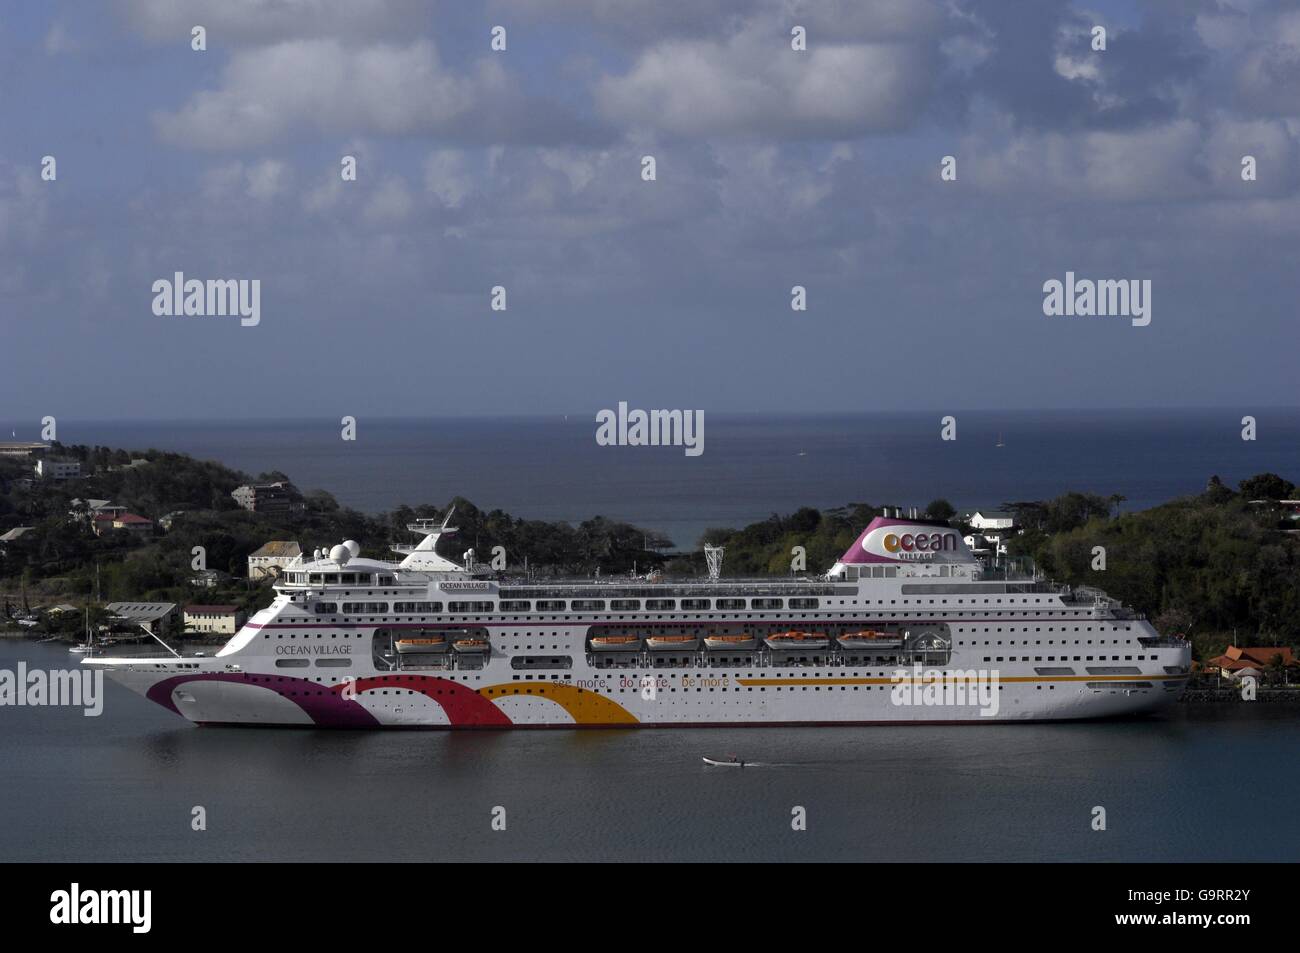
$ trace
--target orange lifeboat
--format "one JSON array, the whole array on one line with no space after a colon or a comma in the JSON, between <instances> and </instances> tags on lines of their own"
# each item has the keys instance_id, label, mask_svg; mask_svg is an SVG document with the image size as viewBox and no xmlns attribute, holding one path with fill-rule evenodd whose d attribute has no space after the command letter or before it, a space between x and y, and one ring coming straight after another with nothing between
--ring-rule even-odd
<instances>
[{"instance_id":1,"label":"orange lifeboat","mask_svg":"<svg viewBox=\"0 0 1300 953\"><path fill-rule=\"evenodd\" d=\"M698 649L700 642L698 636L666 635L653 635L646 638L647 647L652 650L667 650L690 651Z\"/></svg>"},{"instance_id":2,"label":"orange lifeboat","mask_svg":"<svg viewBox=\"0 0 1300 953\"><path fill-rule=\"evenodd\" d=\"M398 654L435 653L445 652L449 646L448 640L442 636L432 636L434 637L410 638L397 639L394 643Z\"/></svg>"},{"instance_id":3,"label":"orange lifeboat","mask_svg":"<svg viewBox=\"0 0 1300 953\"><path fill-rule=\"evenodd\" d=\"M620 635L618 636L596 636L590 640L592 651L600 651L634 652L640 650L641 638L636 636Z\"/></svg>"},{"instance_id":4,"label":"orange lifeboat","mask_svg":"<svg viewBox=\"0 0 1300 953\"><path fill-rule=\"evenodd\" d=\"M779 650L816 650L828 648L831 640L825 633L812 633L789 631L764 638L765 643L769 648Z\"/></svg>"},{"instance_id":5,"label":"orange lifeboat","mask_svg":"<svg viewBox=\"0 0 1300 953\"><path fill-rule=\"evenodd\" d=\"M901 646L902 638L897 634L868 630L845 634L838 637L837 641L842 648L849 649L862 649L893 648Z\"/></svg>"},{"instance_id":6,"label":"orange lifeboat","mask_svg":"<svg viewBox=\"0 0 1300 953\"><path fill-rule=\"evenodd\" d=\"M710 635L705 637L704 643L708 650L753 650L758 643L754 636L746 634L738 635Z\"/></svg>"}]
</instances>

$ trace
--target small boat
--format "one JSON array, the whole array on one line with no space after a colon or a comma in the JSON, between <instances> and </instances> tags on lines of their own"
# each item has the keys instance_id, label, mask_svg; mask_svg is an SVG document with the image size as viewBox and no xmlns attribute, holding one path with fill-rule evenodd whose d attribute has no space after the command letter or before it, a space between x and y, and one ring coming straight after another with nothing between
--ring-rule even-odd
<instances>
[{"instance_id":1,"label":"small boat","mask_svg":"<svg viewBox=\"0 0 1300 953\"><path fill-rule=\"evenodd\" d=\"M846 649L896 648L902 645L902 637L896 634L868 630L852 633L847 633L838 637L837 641L840 646Z\"/></svg>"},{"instance_id":2,"label":"small boat","mask_svg":"<svg viewBox=\"0 0 1300 953\"><path fill-rule=\"evenodd\" d=\"M399 654L429 653L436 653L445 652L449 646L448 640L442 636L419 638L405 638L396 640L394 644Z\"/></svg>"},{"instance_id":3,"label":"small boat","mask_svg":"<svg viewBox=\"0 0 1300 953\"><path fill-rule=\"evenodd\" d=\"M707 649L714 650L752 650L756 647L757 641L753 635L740 634L742 635L711 635L705 637L704 642Z\"/></svg>"},{"instance_id":4,"label":"small boat","mask_svg":"<svg viewBox=\"0 0 1300 953\"><path fill-rule=\"evenodd\" d=\"M708 765L718 767L729 767L738 768L752 766L757 766L757 762L747 762L736 760L725 760L721 761L704 757L701 759Z\"/></svg>"},{"instance_id":5,"label":"small boat","mask_svg":"<svg viewBox=\"0 0 1300 953\"><path fill-rule=\"evenodd\" d=\"M453 649L457 652L470 654L485 653L490 650L490 644L487 639L475 638L464 638L453 641Z\"/></svg>"},{"instance_id":6,"label":"small boat","mask_svg":"<svg viewBox=\"0 0 1300 953\"><path fill-rule=\"evenodd\" d=\"M85 638L84 643L71 646L68 650L70 654L85 655L89 656L93 654L93 635L89 624L88 605L86 611L86 619L84 632Z\"/></svg>"},{"instance_id":7,"label":"small boat","mask_svg":"<svg viewBox=\"0 0 1300 953\"><path fill-rule=\"evenodd\" d=\"M828 648L831 640L823 633L808 633L791 631L770 636L764 639L766 645L772 649L795 650L811 650Z\"/></svg>"},{"instance_id":8,"label":"small boat","mask_svg":"<svg viewBox=\"0 0 1300 953\"><path fill-rule=\"evenodd\" d=\"M666 635L662 636L647 636L646 641L647 647L652 650L668 650L691 651L698 649L699 645L699 638L695 636L683 636Z\"/></svg>"},{"instance_id":9,"label":"small boat","mask_svg":"<svg viewBox=\"0 0 1300 953\"><path fill-rule=\"evenodd\" d=\"M625 635L621 636L598 636L591 639L591 647L593 651L608 651L631 652L639 650L641 643L641 637Z\"/></svg>"}]
</instances>

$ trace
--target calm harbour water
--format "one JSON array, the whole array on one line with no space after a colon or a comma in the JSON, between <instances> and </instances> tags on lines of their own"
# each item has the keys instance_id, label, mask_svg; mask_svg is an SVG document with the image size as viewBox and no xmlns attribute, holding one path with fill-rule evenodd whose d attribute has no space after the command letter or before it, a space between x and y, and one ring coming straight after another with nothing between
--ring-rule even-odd
<instances>
[{"instance_id":1,"label":"calm harbour water","mask_svg":"<svg viewBox=\"0 0 1300 953\"><path fill-rule=\"evenodd\" d=\"M762 860L1156 861L1300 859L1300 818L1291 805L1300 776L1300 712L1291 708L1179 707L1166 716L1127 722L1020 726L582 731L405 732L200 728L107 681L104 712L98 718L59 708L0 708L0 860L305 861L445 860ZM0 668L70 666L63 646L0 640ZM734 754L774 766L740 770L707 768L699 759ZM1268 819L1267 830L1242 835L1223 819L1241 810ZM207 831L190 830L191 810L197 804L207 809ZM1107 809L1107 831L1089 828L1094 805ZM807 809L807 831L791 830L791 808ZM492 810L506 808L506 831L491 830Z\"/></svg>"},{"instance_id":2,"label":"calm harbour water","mask_svg":"<svg viewBox=\"0 0 1300 953\"><path fill-rule=\"evenodd\" d=\"M688 458L680 447L601 447L596 444L594 416L359 421L356 442L344 442L335 420L204 422L59 422L63 442L182 451L250 472L285 471L302 489L325 488L345 504L369 512L422 503L443 504L458 493L485 509L502 508L520 518L577 521L600 514L666 533L680 546L693 546L705 527L738 526L804 506L827 507L859 502L920 507L943 496L960 509L996 507L1005 501L1048 498L1070 490L1124 494L1127 508L1143 508L1201 490L1212 473L1229 482L1269 470L1300 479L1300 410L1244 411L962 412L955 442L940 441L940 414L864 414L814 417L706 416L704 453ZM1240 440L1240 418L1247 411L1259 417L1258 440ZM29 423L0 425L24 440L39 436Z\"/></svg>"}]
</instances>

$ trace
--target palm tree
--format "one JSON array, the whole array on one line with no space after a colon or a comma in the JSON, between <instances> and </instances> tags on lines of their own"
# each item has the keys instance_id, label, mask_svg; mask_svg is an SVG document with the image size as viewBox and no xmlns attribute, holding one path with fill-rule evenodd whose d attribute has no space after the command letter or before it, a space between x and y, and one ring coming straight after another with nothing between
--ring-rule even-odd
<instances>
[{"instance_id":1,"label":"palm tree","mask_svg":"<svg viewBox=\"0 0 1300 953\"><path fill-rule=\"evenodd\" d=\"M1273 655L1269 660L1266 666L1266 670L1272 675L1272 681L1276 684L1278 672L1283 674L1283 680L1285 685L1286 665L1280 652Z\"/></svg>"}]
</instances>

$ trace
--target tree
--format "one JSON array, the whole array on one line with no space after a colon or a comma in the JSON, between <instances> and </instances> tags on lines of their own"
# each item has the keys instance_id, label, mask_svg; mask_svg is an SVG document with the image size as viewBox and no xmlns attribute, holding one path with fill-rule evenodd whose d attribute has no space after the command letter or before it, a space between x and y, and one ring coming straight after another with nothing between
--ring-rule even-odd
<instances>
[{"instance_id":1,"label":"tree","mask_svg":"<svg viewBox=\"0 0 1300 953\"><path fill-rule=\"evenodd\" d=\"M1222 505L1233 499L1235 495L1229 487L1225 486L1218 475L1212 475L1209 480L1203 497L1209 504L1217 506Z\"/></svg>"},{"instance_id":2,"label":"tree","mask_svg":"<svg viewBox=\"0 0 1300 953\"><path fill-rule=\"evenodd\" d=\"M951 519L955 516L957 511L947 499L940 498L930 502L925 509L925 514L928 519L935 520L947 521Z\"/></svg>"},{"instance_id":3,"label":"tree","mask_svg":"<svg viewBox=\"0 0 1300 953\"><path fill-rule=\"evenodd\" d=\"M1239 485L1239 491L1242 497L1247 500L1265 499L1272 500L1288 499L1294 496L1295 488L1294 484L1273 473L1265 473L1243 480Z\"/></svg>"}]
</instances>

